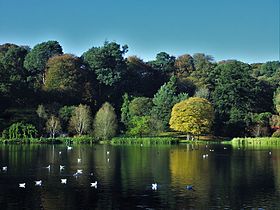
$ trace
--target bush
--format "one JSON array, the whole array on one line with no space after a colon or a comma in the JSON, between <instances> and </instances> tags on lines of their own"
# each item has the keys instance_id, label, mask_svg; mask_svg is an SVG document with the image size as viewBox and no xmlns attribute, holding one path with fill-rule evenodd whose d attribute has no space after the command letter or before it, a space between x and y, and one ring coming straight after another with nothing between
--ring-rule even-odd
<instances>
[{"instance_id":1,"label":"bush","mask_svg":"<svg viewBox=\"0 0 280 210\"><path fill-rule=\"evenodd\" d=\"M276 130L272 135L272 137L276 137L279 138L280 136L280 130Z\"/></svg>"},{"instance_id":2,"label":"bush","mask_svg":"<svg viewBox=\"0 0 280 210\"><path fill-rule=\"evenodd\" d=\"M38 132L36 128L31 124L26 124L22 122L19 122L12 124L9 128L5 129L2 133L2 138L7 139L27 139L36 137L36 136Z\"/></svg>"}]
</instances>

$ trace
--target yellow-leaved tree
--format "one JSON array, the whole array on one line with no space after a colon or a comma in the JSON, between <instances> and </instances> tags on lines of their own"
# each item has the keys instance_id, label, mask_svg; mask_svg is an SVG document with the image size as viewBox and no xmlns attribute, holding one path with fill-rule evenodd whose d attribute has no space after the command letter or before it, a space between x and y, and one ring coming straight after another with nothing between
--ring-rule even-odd
<instances>
[{"instance_id":1,"label":"yellow-leaved tree","mask_svg":"<svg viewBox=\"0 0 280 210\"><path fill-rule=\"evenodd\" d=\"M185 132L195 136L198 136L202 134L209 133L211 129L213 123L214 117L214 110L212 105L207 99L196 97L192 97L178 103L173 106L170 120L169 125L170 123L170 128L176 131Z\"/></svg>"}]
</instances>

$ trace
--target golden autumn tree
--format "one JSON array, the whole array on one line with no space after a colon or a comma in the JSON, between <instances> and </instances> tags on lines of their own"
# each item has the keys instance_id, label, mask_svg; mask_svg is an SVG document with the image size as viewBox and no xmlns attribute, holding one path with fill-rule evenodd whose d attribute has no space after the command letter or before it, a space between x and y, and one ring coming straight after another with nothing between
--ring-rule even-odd
<instances>
[{"instance_id":1,"label":"golden autumn tree","mask_svg":"<svg viewBox=\"0 0 280 210\"><path fill-rule=\"evenodd\" d=\"M185 132L197 136L205 133L209 133L214 119L214 110L212 105L207 99L195 97L190 98L178 103L173 106L170 120L169 125L170 123L170 128L176 131Z\"/></svg>"}]
</instances>

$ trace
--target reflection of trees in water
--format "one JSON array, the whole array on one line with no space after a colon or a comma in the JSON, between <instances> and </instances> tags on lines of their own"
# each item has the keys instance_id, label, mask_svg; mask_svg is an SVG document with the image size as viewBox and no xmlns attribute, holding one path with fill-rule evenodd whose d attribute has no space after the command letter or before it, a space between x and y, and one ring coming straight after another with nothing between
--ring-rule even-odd
<instances>
[{"instance_id":1,"label":"reflection of trees in water","mask_svg":"<svg viewBox=\"0 0 280 210\"><path fill-rule=\"evenodd\" d=\"M211 172L210 168L211 164L210 157L203 159L202 155L207 153L200 146L194 145L189 144L185 146L179 146L175 148L170 150L170 160L169 165L171 176L171 184L174 189L179 192L174 195L178 201L176 204L176 208L180 209L193 207L200 208L208 208L208 201L207 199L210 186L208 182L211 182ZM185 188L186 185L193 185L195 190L196 191L187 191ZM181 198L184 197L184 199Z\"/></svg>"},{"instance_id":2,"label":"reflection of trees in water","mask_svg":"<svg viewBox=\"0 0 280 210\"><path fill-rule=\"evenodd\" d=\"M194 207L200 209L217 206L243 208L247 206L258 207L262 204L267 203L266 209L279 208L280 169L279 162L280 150L272 150L272 155L267 154L269 150L226 150L215 148L214 154L203 146L195 146L191 145L143 147L138 146L80 145L75 145L73 151L68 151L64 145L58 145L54 147L50 145L2 145L0 149L0 163L9 165L7 175L0 178L9 184L3 186L13 185L22 182L27 182L27 187L24 192L17 189L8 196L3 195L8 191L0 192L1 203L8 205L18 200L20 206L24 208L36 208L40 206L44 209L53 209L78 207L86 209L91 208L101 209L120 208L126 205L143 204L149 207L162 206L166 208L179 209ZM156 182L161 186L157 192L153 192L149 187L152 182ZM37 179L43 179L43 188L35 187L33 182ZM72 175L79 169L83 169L84 175L76 179ZM69 181L66 186L60 184L60 178L67 177ZM89 187L90 182L98 181L98 190ZM185 189L185 185L194 185L195 191L190 192ZM59 164L66 166L65 171L59 174ZM50 164L52 168L50 172L42 168ZM209 153L209 158L203 159L201 155ZM78 157L82 159L81 163L77 162ZM87 175L93 171L93 177ZM62 151L62 156L59 155L58 151ZM140 197L144 194L150 197ZM106 151L110 151L109 156Z\"/></svg>"}]
</instances>

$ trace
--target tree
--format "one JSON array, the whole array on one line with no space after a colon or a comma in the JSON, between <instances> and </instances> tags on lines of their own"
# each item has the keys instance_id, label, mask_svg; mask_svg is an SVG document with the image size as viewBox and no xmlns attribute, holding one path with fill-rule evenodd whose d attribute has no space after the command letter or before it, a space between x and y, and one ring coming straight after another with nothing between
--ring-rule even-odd
<instances>
[{"instance_id":1,"label":"tree","mask_svg":"<svg viewBox=\"0 0 280 210\"><path fill-rule=\"evenodd\" d=\"M115 42L105 42L103 47L94 47L90 49L82 55L82 56L84 60L89 66L91 70L91 71L95 72L98 81L102 84L104 84L108 86L112 86L119 82L124 74L126 70L126 64L124 59L123 56L127 51L127 45L122 46L122 50L120 46L120 45Z\"/></svg>"},{"instance_id":2,"label":"tree","mask_svg":"<svg viewBox=\"0 0 280 210\"><path fill-rule=\"evenodd\" d=\"M174 71L175 56L171 56L167 53L165 52L161 52L156 55L156 60L149 62L150 65L154 68L161 72L166 73L170 73Z\"/></svg>"},{"instance_id":3,"label":"tree","mask_svg":"<svg viewBox=\"0 0 280 210\"><path fill-rule=\"evenodd\" d=\"M123 101L121 109L121 121L127 128L130 119L129 110L129 104L130 102L129 97L127 93L126 92L123 96Z\"/></svg>"},{"instance_id":4,"label":"tree","mask_svg":"<svg viewBox=\"0 0 280 210\"><path fill-rule=\"evenodd\" d=\"M270 112L265 112L263 113L254 113L252 116L252 120L253 124L252 128L252 132L255 137L264 136L268 135L269 131L269 127L270 119L272 115Z\"/></svg>"},{"instance_id":5,"label":"tree","mask_svg":"<svg viewBox=\"0 0 280 210\"><path fill-rule=\"evenodd\" d=\"M232 136L241 136L245 134L247 128L250 124L251 120L251 113L256 112L266 112L257 106L257 99L260 100L256 93L261 91L259 87L258 81L250 75L251 69L250 65L237 61L225 61L227 62L220 63L211 74L214 74L215 76L211 75L213 90L211 95L211 99L215 107L217 128L217 132L221 135Z\"/></svg>"},{"instance_id":6,"label":"tree","mask_svg":"<svg viewBox=\"0 0 280 210\"><path fill-rule=\"evenodd\" d=\"M176 74L180 76L186 76L191 75L189 74L195 70L194 63L192 56L188 54L185 54L180 56L176 59L175 64L176 70Z\"/></svg>"},{"instance_id":7,"label":"tree","mask_svg":"<svg viewBox=\"0 0 280 210\"><path fill-rule=\"evenodd\" d=\"M89 106L80 104L78 107L76 107L74 111L70 120L70 130L74 131L76 134L81 135L82 135L89 132L91 127L92 118L91 117L91 111Z\"/></svg>"},{"instance_id":8,"label":"tree","mask_svg":"<svg viewBox=\"0 0 280 210\"><path fill-rule=\"evenodd\" d=\"M176 131L184 132L189 133L193 135L198 136L202 134L209 133L214 120L214 110L212 104L206 99L196 97L192 97L188 99L180 102L174 105L171 116L170 121L170 128Z\"/></svg>"},{"instance_id":9,"label":"tree","mask_svg":"<svg viewBox=\"0 0 280 210\"><path fill-rule=\"evenodd\" d=\"M38 128L40 132L42 132L46 121L48 117L47 113L44 106L41 104L39 104L37 109L36 112L39 118L38 121Z\"/></svg>"},{"instance_id":10,"label":"tree","mask_svg":"<svg viewBox=\"0 0 280 210\"><path fill-rule=\"evenodd\" d=\"M131 117L136 116L146 116L150 115L153 106L153 102L151 98L143 97L135 97L129 104L129 114Z\"/></svg>"},{"instance_id":11,"label":"tree","mask_svg":"<svg viewBox=\"0 0 280 210\"><path fill-rule=\"evenodd\" d=\"M170 118L171 112L173 105L182 100L186 99L189 96L186 94L181 94L177 96L176 93L176 87L175 82L176 84L176 79L175 77L171 77L169 82L165 83L158 91L154 96L153 100L154 106L151 112L151 114L162 122L162 127L165 129L169 128L168 127L168 123Z\"/></svg>"},{"instance_id":12,"label":"tree","mask_svg":"<svg viewBox=\"0 0 280 210\"><path fill-rule=\"evenodd\" d=\"M124 81L125 91L127 92L131 95L142 95L148 97L152 97L163 83L166 81L166 76L162 72L155 69L150 65L146 63L142 60L139 58L135 56L131 56L127 58L127 71L124 78L123 83Z\"/></svg>"},{"instance_id":13,"label":"tree","mask_svg":"<svg viewBox=\"0 0 280 210\"><path fill-rule=\"evenodd\" d=\"M24 98L23 97L27 91L26 90L27 85L26 84L26 72L23 66L24 59L27 53L27 50L23 48L16 45L6 44L4 45L0 45L0 93L1 93L6 96L16 99L20 98Z\"/></svg>"},{"instance_id":14,"label":"tree","mask_svg":"<svg viewBox=\"0 0 280 210\"><path fill-rule=\"evenodd\" d=\"M9 128L5 129L2 133L2 138L9 139L16 139L21 140L23 139L34 138L37 134L38 133L36 129L32 124L28 124L21 122L16 122L18 123L13 123Z\"/></svg>"},{"instance_id":15,"label":"tree","mask_svg":"<svg viewBox=\"0 0 280 210\"><path fill-rule=\"evenodd\" d=\"M46 41L48 42L43 42L34 46L34 47L27 55L24 62L24 67L29 71L30 79L34 83L34 87L39 87L45 83L45 70L47 61L53 56L62 55L62 48L58 42L56 41Z\"/></svg>"},{"instance_id":16,"label":"tree","mask_svg":"<svg viewBox=\"0 0 280 210\"><path fill-rule=\"evenodd\" d=\"M117 123L117 117L113 108L112 105L107 102L106 101L98 111L95 116L93 127L94 129L94 135L99 139L107 140L115 136L117 131L118 124Z\"/></svg>"},{"instance_id":17,"label":"tree","mask_svg":"<svg viewBox=\"0 0 280 210\"><path fill-rule=\"evenodd\" d=\"M84 79L83 74L84 72L82 68L82 63L80 59L72 55L68 54L63 54L65 55L56 56L49 59L47 63L46 78L45 80L44 89L48 91L52 91L65 94L72 96L80 97L83 89L83 85Z\"/></svg>"},{"instance_id":18,"label":"tree","mask_svg":"<svg viewBox=\"0 0 280 210\"><path fill-rule=\"evenodd\" d=\"M51 115L47 121L46 124L46 128L50 135L50 137L55 138L55 135L61 130L61 126L59 118L58 118L53 115Z\"/></svg>"},{"instance_id":19,"label":"tree","mask_svg":"<svg viewBox=\"0 0 280 210\"><path fill-rule=\"evenodd\" d=\"M74 106L64 106L59 109L59 116L62 121L62 130L66 130L69 124L70 119L74 112L76 107Z\"/></svg>"},{"instance_id":20,"label":"tree","mask_svg":"<svg viewBox=\"0 0 280 210\"><path fill-rule=\"evenodd\" d=\"M135 136L141 136L151 134L153 130L151 126L150 116L133 116L130 121L130 125L129 129L127 133L130 135Z\"/></svg>"}]
</instances>

